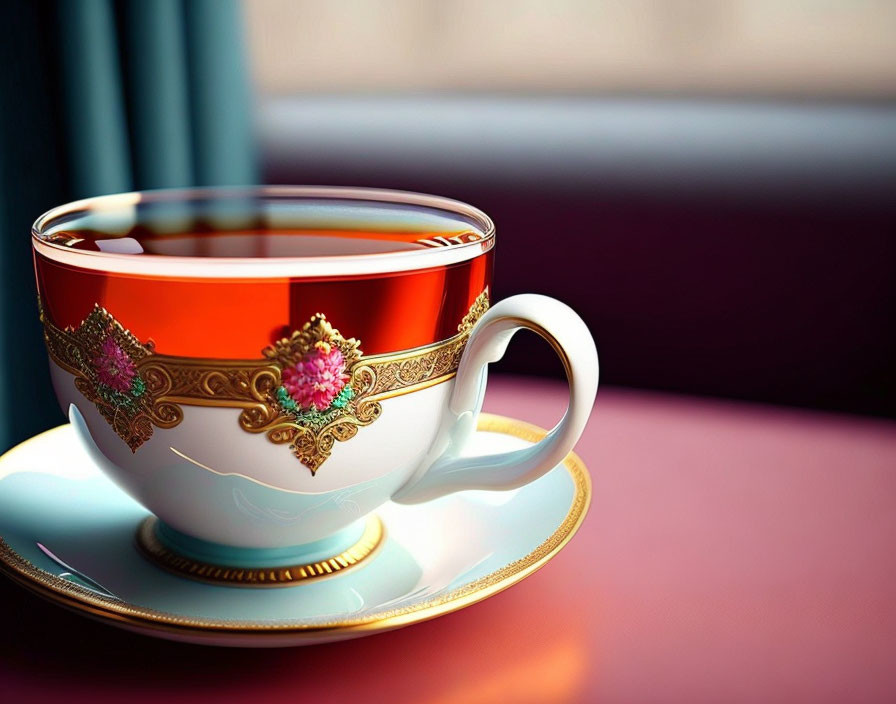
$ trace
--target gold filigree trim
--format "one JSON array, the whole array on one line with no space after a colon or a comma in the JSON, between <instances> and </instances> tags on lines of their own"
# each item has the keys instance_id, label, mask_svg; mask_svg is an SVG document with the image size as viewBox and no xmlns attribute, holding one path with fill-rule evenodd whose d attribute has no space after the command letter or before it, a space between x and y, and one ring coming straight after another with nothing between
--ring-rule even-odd
<instances>
[{"instance_id":1,"label":"gold filigree trim","mask_svg":"<svg viewBox=\"0 0 896 704\"><path fill-rule=\"evenodd\" d=\"M113 429L134 452L153 435L153 425L164 428L172 427L181 421L182 412L163 403L157 405L153 395L139 369L140 363L153 356L153 341L143 344L102 307L96 305L87 318L75 329L60 330L50 324L41 309L41 319L44 323L45 338L50 357L75 376L74 385L96 408Z\"/></svg>"},{"instance_id":2,"label":"gold filigree trim","mask_svg":"<svg viewBox=\"0 0 896 704\"><path fill-rule=\"evenodd\" d=\"M487 287L475 300L470 309L457 328L460 335L469 335L475 325L479 320L487 311L490 304L489 299Z\"/></svg>"},{"instance_id":3,"label":"gold filigree trim","mask_svg":"<svg viewBox=\"0 0 896 704\"><path fill-rule=\"evenodd\" d=\"M346 632L375 633L423 621L455 611L480 601L517 583L543 566L569 542L584 520L590 502L591 482L585 465L575 453L570 453L562 464L574 482L574 494L568 513L553 534L527 555L483 577L445 593L417 603L368 613L361 617L323 620L300 623L276 623L187 617L138 606L101 594L39 568L16 552L0 536L0 570L29 590L67 607L112 623L139 630L164 633L217 643L222 633L231 633L240 637L252 636L262 640L291 636L294 642L304 637L314 641L321 633ZM478 425L479 431L501 433L538 443L548 432L531 424L505 417L482 413ZM42 436L38 436L26 442L34 442ZM47 433L58 432L59 427Z\"/></svg>"},{"instance_id":4,"label":"gold filigree trim","mask_svg":"<svg viewBox=\"0 0 896 704\"><path fill-rule=\"evenodd\" d=\"M264 433L272 443L288 444L291 451L314 475L319 467L330 455L335 442L349 440L357 434L359 427L369 425L381 415L382 409L378 403L363 398L367 379L360 366L362 355L359 341L353 338L346 339L329 323L324 315L316 314L302 329L264 349L262 354L282 372L284 384L277 387L272 394L268 389L268 410L276 412L275 416L247 409L240 416L240 426L249 432ZM312 358L323 367L331 366L330 376L343 385L330 405L319 409L309 393L305 404L300 407L289 393L287 374L293 369L298 376L305 373L294 370L307 368Z\"/></svg>"},{"instance_id":5,"label":"gold filigree trim","mask_svg":"<svg viewBox=\"0 0 896 704\"><path fill-rule=\"evenodd\" d=\"M341 573L358 564L373 554L382 543L384 532L381 520L373 515L367 519L363 533L355 544L338 554L324 560L281 567L239 568L205 563L188 558L166 547L158 538L156 532L158 519L150 515L140 523L136 533L137 544L146 557L168 570L185 577L211 583L250 587L285 587Z\"/></svg>"},{"instance_id":6,"label":"gold filigree trim","mask_svg":"<svg viewBox=\"0 0 896 704\"><path fill-rule=\"evenodd\" d=\"M152 427L169 428L178 425L183 419L182 405L239 408L238 424L244 431L263 434L273 443L287 445L300 462L314 474L331 454L335 442L352 439L360 428L373 423L383 413L380 401L452 379L472 329L489 307L488 288L479 295L457 328L457 334L441 342L403 352L364 356L358 339L344 338L322 313L316 315L298 331L263 350L261 360L221 360L183 357L153 353L152 341L142 344L99 305L78 328L59 329L41 312L48 352L55 363L76 376L76 386L97 408L134 451L152 435ZM341 394L328 409L294 408L290 397L283 395L284 373L318 350L328 353L338 348L346 380ZM136 411L124 413L117 406L106 403L97 382L91 350L101 344L109 329L132 362L144 394Z\"/></svg>"}]
</instances>

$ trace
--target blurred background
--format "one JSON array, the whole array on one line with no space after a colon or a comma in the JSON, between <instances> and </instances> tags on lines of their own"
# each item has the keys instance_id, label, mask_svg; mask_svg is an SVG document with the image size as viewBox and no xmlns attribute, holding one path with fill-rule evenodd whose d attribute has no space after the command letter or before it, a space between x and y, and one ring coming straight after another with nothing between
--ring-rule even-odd
<instances>
[{"instance_id":1,"label":"blurred background","mask_svg":"<svg viewBox=\"0 0 896 704\"><path fill-rule=\"evenodd\" d=\"M495 298L529 290L552 295L571 303L592 327L601 353L603 383L896 418L896 4L888 0L489 0L345 0L61 0L4 4L0 102L0 408L2 448L63 420L47 383L27 236L30 223L45 209L74 198L137 188L258 182L379 186L438 193L471 202L492 215L499 232ZM561 376L549 347L530 335L514 344L499 371Z\"/></svg>"}]
</instances>

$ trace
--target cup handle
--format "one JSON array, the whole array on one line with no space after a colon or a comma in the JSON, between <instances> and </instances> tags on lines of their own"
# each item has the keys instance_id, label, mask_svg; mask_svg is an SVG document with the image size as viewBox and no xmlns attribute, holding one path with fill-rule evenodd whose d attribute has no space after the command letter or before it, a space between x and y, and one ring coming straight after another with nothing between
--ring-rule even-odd
<instances>
[{"instance_id":1,"label":"cup handle","mask_svg":"<svg viewBox=\"0 0 896 704\"><path fill-rule=\"evenodd\" d=\"M471 489L502 490L517 488L537 479L562 461L575 445L588 421L598 386L599 366L597 353L593 339L583 320L568 306L553 298L531 293L505 299L489 309L473 329L460 362L455 383L435 441L419 469L391 498L398 503L411 504L424 502L452 492ZM501 359L512 336L521 329L532 330L548 341L560 357L565 367L570 393L568 408L560 422L538 443L526 448L484 456L463 457L462 449L475 431L485 392L488 364Z\"/></svg>"}]
</instances>

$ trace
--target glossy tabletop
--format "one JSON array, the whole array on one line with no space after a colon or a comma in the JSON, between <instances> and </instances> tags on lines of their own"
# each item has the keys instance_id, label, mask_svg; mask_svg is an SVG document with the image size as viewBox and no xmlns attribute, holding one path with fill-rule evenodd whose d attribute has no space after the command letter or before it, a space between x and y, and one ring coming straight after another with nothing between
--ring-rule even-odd
<instances>
[{"instance_id":1,"label":"glossy tabletop","mask_svg":"<svg viewBox=\"0 0 896 704\"><path fill-rule=\"evenodd\" d=\"M573 542L541 571L505 592L455 614L384 635L323 646L274 650L229 650L158 641L99 625L46 603L5 580L0 581L0 697L3 701L130 702L232 701L497 702L791 702L894 701L896 687L896 423L648 393L602 390L592 420L577 450L591 471L595 489L591 512ZM563 411L565 390L561 384L512 378L494 378L485 409L550 427Z\"/></svg>"}]
</instances>

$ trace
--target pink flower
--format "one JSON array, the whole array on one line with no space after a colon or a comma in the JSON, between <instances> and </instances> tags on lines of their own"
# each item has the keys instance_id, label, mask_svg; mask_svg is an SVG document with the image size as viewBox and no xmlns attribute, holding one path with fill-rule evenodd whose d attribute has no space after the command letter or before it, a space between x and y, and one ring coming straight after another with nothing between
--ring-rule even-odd
<instances>
[{"instance_id":1,"label":"pink flower","mask_svg":"<svg viewBox=\"0 0 896 704\"><path fill-rule=\"evenodd\" d=\"M136 375L136 368L133 362L124 350L111 337L107 337L101 346L99 354L92 360L99 382L115 390L124 392L129 390L133 379Z\"/></svg>"},{"instance_id":2,"label":"pink flower","mask_svg":"<svg viewBox=\"0 0 896 704\"><path fill-rule=\"evenodd\" d=\"M324 342L319 342L313 351L309 353L299 362L283 371L282 377L283 385L299 406L306 411L312 408L322 411L327 409L350 379L345 373L345 361L341 350Z\"/></svg>"}]
</instances>

